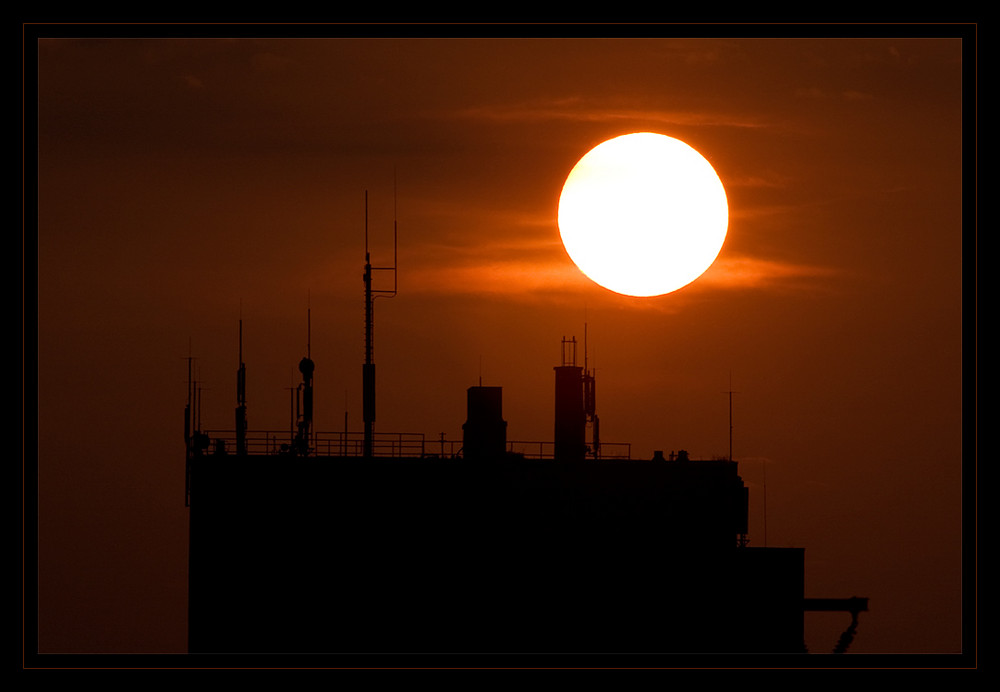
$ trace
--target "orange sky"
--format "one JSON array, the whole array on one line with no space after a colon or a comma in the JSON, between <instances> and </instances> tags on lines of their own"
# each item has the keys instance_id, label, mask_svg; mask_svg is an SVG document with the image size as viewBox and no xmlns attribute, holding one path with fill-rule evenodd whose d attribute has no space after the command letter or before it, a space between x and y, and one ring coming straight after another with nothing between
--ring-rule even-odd
<instances>
[{"instance_id":1,"label":"orange sky","mask_svg":"<svg viewBox=\"0 0 1000 692\"><path fill-rule=\"evenodd\" d=\"M730 376L734 395L734 455L751 490L751 543L764 545L763 468L767 468L767 545L806 548L806 596L871 598L851 651L869 653L953 653L962 650L962 472L974 469L972 451L963 445L963 242L975 232L963 202L963 157L969 162L962 31L927 39L889 29L884 38L670 39L667 26L627 39L44 39L38 40L38 639L41 652L175 652L185 650L186 533L181 424L189 346L203 387L203 427L232 428L238 318L243 315L250 429L287 430L289 393L306 346L306 309L311 310L317 430L341 430L346 406L352 429L360 429L363 308L364 191L368 189L370 238L374 264L391 262L394 203L399 231L399 296L376 302L375 359L378 366L378 429L461 437L467 386L502 385L509 439L552 439L553 372L561 337L588 334L603 440L630 442L635 457L684 448L702 458L727 454ZM666 297L631 299L599 288L576 270L562 248L555 220L561 184L578 158L604 139L634 131L657 131L689 142L712 163L727 189L730 231L718 260L700 280ZM846 622L809 615L810 650L831 650Z\"/></svg>"}]
</instances>

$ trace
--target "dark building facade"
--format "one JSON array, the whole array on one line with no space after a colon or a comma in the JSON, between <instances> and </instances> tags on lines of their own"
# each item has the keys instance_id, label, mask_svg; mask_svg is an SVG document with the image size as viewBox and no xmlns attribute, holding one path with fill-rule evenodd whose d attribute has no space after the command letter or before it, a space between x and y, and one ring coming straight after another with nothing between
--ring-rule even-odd
<instances>
[{"instance_id":1,"label":"dark building facade","mask_svg":"<svg viewBox=\"0 0 1000 692\"><path fill-rule=\"evenodd\" d=\"M447 445L442 436L437 454L423 440L390 435L383 445L376 435L373 299L396 296L395 225L393 266L372 267L368 250L366 193L365 258L365 361L362 369L364 434L327 434L313 431L313 364L307 345L288 433L253 436L247 428L246 371L240 342L235 433L199 430L198 395L189 370L184 429L186 452L185 501L189 508L189 649L192 653L379 654L548 654L798 653L804 651L804 551L796 548L752 548L747 544L748 492L733 460L696 461L681 453L638 460L600 439L594 374L588 369L585 331L583 368L577 364L576 339L563 339L561 364L555 367L554 438L549 452L541 442L535 455L520 451L508 439L500 387L469 387L461 446ZM852 610L852 629L866 599L826 599L816 608ZM380 270L393 272L393 289L374 289L371 275Z\"/></svg>"},{"instance_id":2,"label":"dark building facade","mask_svg":"<svg viewBox=\"0 0 1000 692\"><path fill-rule=\"evenodd\" d=\"M803 550L739 547L736 541L745 521L746 491L732 462L611 460L464 459L219 457L207 456L194 460L191 485L190 644L191 652L558 652L791 652L803 650Z\"/></svg>"},{"instance_id":3,"label":"dark building facade","mask_svg":"<svg viewBox=\"0 0 1000 692\"><path fill-rule=\"evenodd\" d=\"M384 446L374 434L374 384L366 364L366 413L363 441L345 432L332 439L312 430L312 360L303 358L294 419L283 442L279 434L253 439L246 427L245 367L240 356L235 434L198 431L192 406L200 399L190 387L185 419L186 501L190 509L189 592L189 650L193 653L376 654L544 654L800 653L804 651L804 550L795 548L755 548L747 545L748 491L733 460L691 460L685 452L637 460L600 441L593 374L576 363L575 340L563 340L563 363L555 368L554 440L550 452L518 453L508 440L500 387L469 387L461 447L427 444L392 436ZM825 600L816 608L852 611L854 625L867 600Z\"/></svg>"},{"instance_id":4,"label":"dark building facade","mask_svg":"<svg viewBox=\"0 0 1000 692\"><path fill-rule=\"evenodd\" d=\"M189 598L189 645L191 652L334 653L527 653L799 652L803 650L804 551L746 546L748 493L733 460L694 461L683 454L646 460L599 458L596 441L587 447L584 369L570 365L556 368L556 437L551 456L535 459L508 451L500 387L470 387L462 449L458 454L404 456L300 454L300 445L281 445L276 453L225 453L227 444L188 444L188 492L190 511ZM231 449L249 449L238 441Z\"/></svg>"}]
</instances>

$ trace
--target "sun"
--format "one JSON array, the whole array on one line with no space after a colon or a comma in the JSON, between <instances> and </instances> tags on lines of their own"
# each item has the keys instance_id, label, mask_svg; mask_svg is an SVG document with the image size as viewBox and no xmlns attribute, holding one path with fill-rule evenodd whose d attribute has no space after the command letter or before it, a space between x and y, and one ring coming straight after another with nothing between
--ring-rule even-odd
<instances>
[{"instance_id":1,"label":"sun","mask_svg":"<svg viewBox=\"0 0 1000 692\"><path fill-rule=\"evenodd\" d=\"M558 224L565 249L578 268L596 283L619 294L647 297L667 294L685 286L703 274L716 259L725 241L728 225L728 205L724 186L710 163L690 145L666 135L644 132L623 135L603 142L584 155L567 176L559 201Z\"/></svg>"}]
</instances>

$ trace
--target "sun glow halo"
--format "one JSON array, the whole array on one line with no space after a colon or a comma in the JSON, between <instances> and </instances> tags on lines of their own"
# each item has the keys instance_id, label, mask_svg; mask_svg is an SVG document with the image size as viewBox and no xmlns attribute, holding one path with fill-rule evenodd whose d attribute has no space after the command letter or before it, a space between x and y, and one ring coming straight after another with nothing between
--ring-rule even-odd
<instances>
[{"instance_id":1,"label":"sun glow halo","mask_svg":"<svg viewBox=\"0 0 1000 692\"><path fill-rule=\"evenodd\" d=\"M587 153L571 171L563 187L558 209L558 223L563 243L572 261L593 281L614 292L634 296L655 296L672 292L694 281L715 261L725 240L728 226L728 206L724 187L712 166L699 152L680 140L654 133L634 133L607 140Z\"/></svg>"}]
</instances>

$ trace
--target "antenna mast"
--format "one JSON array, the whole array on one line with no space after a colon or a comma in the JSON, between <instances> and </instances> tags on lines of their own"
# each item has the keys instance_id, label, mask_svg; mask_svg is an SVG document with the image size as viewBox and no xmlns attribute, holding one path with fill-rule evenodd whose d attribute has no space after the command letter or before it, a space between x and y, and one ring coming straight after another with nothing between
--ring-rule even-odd
<instances>
[{"instance_id":1,"label":"antenna mast","mask_svg":"<svg viewBox=\"0 0 1000 692\"><path fill-rule=\"evenodd\" d=\"M596 374L590 371L588 359L588 326L585 320L584 329L584 368L583 375L585 420L592 425L592 441L591 452L595 458L600 458L600 443L599 418L596 413Z\"/></svg>"},{"instance_id":2,"label":"antenna mast","mask_svg":"<svg viewBox=\"0 0 1000 692\"><path fill-rule=\"evenodd\" d=\"M311 351L311 308L307 308L307 356L301 360L298 366L304 381L298 386L302 394L301 400L302 404L301 414L298 423L298 431L295 448L297 453L308 456L310 449L313 413L313 375L315 366L309 355Z\"/></svg>"},{"instance_id":3,"label":"antenna mast","mask_svg":"<svg viewBox=\"0 0 1000 692\"><path fill-rule=\"evenodd\" d=\"M767 490L766 467L767 460L765 458L762 462L763 480L763 518L764 540L764 547L767 547Z\"/></svg>"},{"instance_id":4,"label":"antenna mast","mask_svg":"<svg viewBox=\"0 0 1000 692\"><path fill-rule=\"evenodd\" d=\"M239 355L237 375L237 405L235 413L236 419L236 454L242 456L247 453L246 442L247 427L246 404L246 368L243 359L243 340L242 319L240 317L238 331Z\"/></svg>"},{"instance_id":5,"label":"antenna mast","mask_svg":"<svg viewBox=\"0 0 1000 692\"><path fill-rule=\"evenodd\" d=\"M373 444L375 413L375 367L373 355L373 300L378 297L394 297L397 292L397 235L395 176L394 170L394 191L393 226L394 258L392 267L372 267L370 259L368 231L368 194L366 189L364 194L365 212L364 222L365 236L365 261L363 278L365 285L365 361L363 367L363 412L364 430L363 453L364 458L371 458L373 454ZM393 271L393 290L377 290L372 288L372 275L373 271Z\"/></svg>"},{"instance_id":6,"label":"antenna mast","mask_svg":"<svg viewBox=\"0 0 1000 692\"><path fill-rule=\"evenodd\" d=\"M187 362L187 386L185 410L184 436L189 455L192 450L193 420L194 420L193 413L194 400L193 393L193 362L194 358L191 354L191 344L189 339L189 354L185 359Z\"/></svg>"},{"instance_id":7,"label":"antenna mast","mask_svg":"<svg viewBox=\"0 0 1000 692\"><path fill-rule=\"evenodd\" d=\"M729 389L726 393L728 394L729 412L729 449L728 460L733 462L733 420L732 397L733 393L740 393L732 391L732 375L730 370L729 377L730 384Z\"/></svg>"},{"instance_id":8,"label":"antenna mast","mask_svg":"<svg viewBox=\"0 0 1000 692\"><path fill-rule=\"evenodd\" d=\"M187 386L185 412L184 432L186 452L185 473L185 507L190 507L191 466L194 454L193 425L193 403L192 388L193 390L191 343L189 338L189 354L186 358L187 362Z\"/></svg>"}]
</instances>

